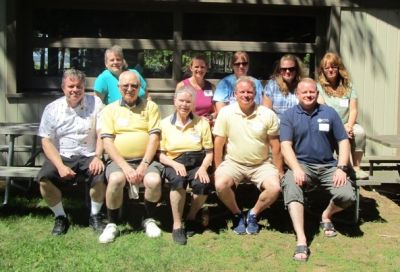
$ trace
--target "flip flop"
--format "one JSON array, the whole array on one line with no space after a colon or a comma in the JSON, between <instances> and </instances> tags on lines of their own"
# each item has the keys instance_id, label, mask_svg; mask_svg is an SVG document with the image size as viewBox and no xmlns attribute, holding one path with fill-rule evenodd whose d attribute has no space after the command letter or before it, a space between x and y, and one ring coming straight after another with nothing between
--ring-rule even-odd
<instances>
[{"instance_id":1,"label":"flip flop","mask_svg":"<svg viewBox=\"0 0 400 272\"><path fill-rule=\"evenodd\" d=\"M308 261L309 256L311 253L307 245L297 245L295 248L295 250L293 256L293 260L295 261L304 262ZM304 254L307 256L304 258L299 258L295 256L298 254Z\"/></svg>"},{"instance_id":2,"label":"flip flop","mask_svg":"<svg viewBox=\"0 0 400 272\"><path fill-rule=\"evenodd\" d=\"M337 233L332 222L320 222L320 226L321 228L324 232L324 236L330 238L337 236ZM327 234L328 230L330 233L331 234Z\"/></svg>"}]
</instances>

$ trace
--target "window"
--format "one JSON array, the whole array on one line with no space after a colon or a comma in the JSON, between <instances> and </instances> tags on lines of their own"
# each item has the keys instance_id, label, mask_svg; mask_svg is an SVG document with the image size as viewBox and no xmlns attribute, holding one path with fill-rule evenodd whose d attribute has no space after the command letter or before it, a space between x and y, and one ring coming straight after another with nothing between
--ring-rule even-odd
<instances>
[{"instance_id":1,"label":"window","mask_svg":"<svg viewBox=\"0 0 400 272\"><path fill-rule=\"evenodd\" d=\"M187 75L186 68L191 56L197 52L204 52L210 60L208 79L217 80L231 73L230 60L233 52L240 50L249 52L251 65L249 74L264 81L271 75L274 63L285 53L295 54L308 62L311 75L314 69L317 54L316 50L324 39L329 9L322 7L276 7L269 5L225 4L223 9L219 4L167 2L156 4L144 1L139 3L119 0L113 0L111 9L107 9L92 2L86 2L83 7L78 0L70 0L68 6L74 8L64 8L67 4L55 1L39 0L28 6L23 0L14 1L14 12L9 12L9 22L17 21L16 33L10 32L8 36L10 46L15 45L13 68L15 83L10 85L8 93L12 95L46 93L59 89L60 78L64 69L73 67L85 71L88 81L88 89L92 88L95 78L104 70L104 50L118 43L123 49L129 68L135 68L141 72L148 82L149 90L156 93L172 93L178 81ZM24 5L24 10L17 7Z\"/></svg>"}]
</instances>

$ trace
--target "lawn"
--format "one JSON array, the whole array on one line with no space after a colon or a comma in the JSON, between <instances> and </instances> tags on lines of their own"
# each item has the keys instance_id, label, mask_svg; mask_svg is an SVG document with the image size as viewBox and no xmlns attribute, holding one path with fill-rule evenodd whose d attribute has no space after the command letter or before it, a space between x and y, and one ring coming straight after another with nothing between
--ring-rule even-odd
<instances>
[{"instance_id":1,"label":"lawn","mask_svg":"<svg viewBox=\"0 0 400 272\"><path fill-rule=\"evenodd\" d=\"M73 224L67 234L61 237L52 237L50 233L53 223L53 217L35 190L26 194L13 191L10 204L0 210L0 271L231 271L399 271L400 263L400 247L398 229L400 225L399 188L389 188L393 193L387 193L381 187L382 191L362 190L361 213L361 221L358 226L336 223L339 234L336 238L325 238L318 228L319 218L311 214L306 215L306 222L312 255L307 263L298 263L291 260L295 242L289 218L281 203L277 203L272 209L264 213L261 219L262 231L257 235L237 236L230 231L229 215L224 208L219 206L215 198L211 199L209 208L210 216L210 226L204 233L190 238L186 247L173 244L171 236L171 217L168 205L164 202L157 211L164 231L161 238L148 239L141 230L139 218L143 208L141 202L129 202L125 205L121 236L113 243L105 245L97 243L98 236L87 225L87 209L78 201L82 194L69 194L66 198L66 209ZM242 200L242 205L247 209L251 203Z\"/></svg>"}]
</instances>

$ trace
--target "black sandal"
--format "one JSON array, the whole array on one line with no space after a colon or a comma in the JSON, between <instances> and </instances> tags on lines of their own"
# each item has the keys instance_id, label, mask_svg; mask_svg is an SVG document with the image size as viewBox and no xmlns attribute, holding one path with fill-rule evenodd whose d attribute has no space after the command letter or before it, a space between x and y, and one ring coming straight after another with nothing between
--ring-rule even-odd
<instances>
[{"instance_id":1,"label":"black sandal","mask_svg":"<svg viewBox=\"0 0 400 272\"><path fill-rule=\"evenodd\" d=\"M332 222L320 222L320 226L321 228L324 232L324 236L329 238L337 236L337 233ZM329 234L327 234L327 231L332 232Z\"/></svg>"},{"instance_id":2,"label":"black sandal","mask_svg":"<svg viewBox=\"0 0 400 272\"><path fill-rule=\"evenodd\" d=\"M309 256L311 252L310 251L307 245L297 245L294 252L293 256L293 260L301 262L305 262L308 261ZM304 258L299 258L295 256L298 254L304 254L307 256Z\"/></svg>"}]
</instances>

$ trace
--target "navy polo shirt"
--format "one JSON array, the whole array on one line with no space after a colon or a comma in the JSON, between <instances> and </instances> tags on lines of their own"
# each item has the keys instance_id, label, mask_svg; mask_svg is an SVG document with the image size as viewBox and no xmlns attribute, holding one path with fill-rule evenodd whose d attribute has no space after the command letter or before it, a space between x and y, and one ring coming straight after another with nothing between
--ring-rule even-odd
<instances>
[{"instance_id":1,"label":"navy polo shirt","mask_svg":"<svg viewBox=\"0 0 400 272\"><path fill-rule=\"evenodd\" d=\"M318 164L329 164L336 165L336 161L333 156L334 146L339 142L348 138L342 122L339 116L335 110L328 106L318 104L315 110L310 114L303 110L301 106L297 105L285 111L282 116L280 122L280 141L292 141L294 151L299 162Z\"/></svg>"}]
</instances>

